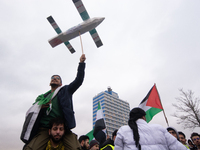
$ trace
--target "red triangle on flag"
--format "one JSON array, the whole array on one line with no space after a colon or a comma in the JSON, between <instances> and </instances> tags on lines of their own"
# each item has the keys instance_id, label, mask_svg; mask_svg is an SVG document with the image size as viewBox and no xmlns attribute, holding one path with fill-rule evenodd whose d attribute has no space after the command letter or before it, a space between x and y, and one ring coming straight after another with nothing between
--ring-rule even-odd
<instances>
[{"instance_id":1,"label":"red triangle on flag","mask_svg":"<svg viewBox=\"0 0 200 150\"><path fill-rule=\"evenodd\" d=\"M149 96L147 101L146 106L148 106L156 108L163 109L160 99L158 92L155 85L154 85Z\"/></svg>"}]
</instances>

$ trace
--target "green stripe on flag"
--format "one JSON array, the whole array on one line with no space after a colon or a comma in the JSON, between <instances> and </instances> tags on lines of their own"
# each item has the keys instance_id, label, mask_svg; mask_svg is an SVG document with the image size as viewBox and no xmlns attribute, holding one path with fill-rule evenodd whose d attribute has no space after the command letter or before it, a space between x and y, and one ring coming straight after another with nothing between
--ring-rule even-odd
<instances>
[{"instance_id":1,"label":"green stripe on flag","mask_svg":"<svg viewBox=\"0 0 200 150\"><path fill-rule=\"evenodd\" d=\"M94 139L93 132L93 130L90 131L90 132L86 134L89 138L89 142Z\"/></svg>"},{"instance_id":2,"label":"green stripe on flag","mask_svg":"<svg viewBox=\"0 0 200 150\"><path fill-rule=\"evenodd\" d=\"M146 114L145 118L146 116L146 121L147 123L151 121L153 117L153 116L162 111L162 109L154 108L153 107L149 109L146 111Z\"/></svg>"},{"instance_id":3,"label":"green stripe on flag","mask_svg":"<svg viewBox=\"0 0 200 150\"><path fill-rule=\"evenodd\" d=\"M100 102L98 102L98 109L96 110L100 110L101 108Z\"/></svg>"}]
</instances>

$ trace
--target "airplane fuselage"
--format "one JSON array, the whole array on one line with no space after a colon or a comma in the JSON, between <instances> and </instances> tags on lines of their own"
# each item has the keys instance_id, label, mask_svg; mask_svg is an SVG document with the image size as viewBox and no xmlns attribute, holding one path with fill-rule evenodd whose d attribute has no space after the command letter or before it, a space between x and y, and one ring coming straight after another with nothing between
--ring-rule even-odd
<instances>
[{"instance_id":1,"label":"airplane fuselage","mask_svg":"<svg viewBox=\"0 0 200 150\"><path fill-rule=\"evenodd\" d=\"M50 45L53 47L54 47L62 43L70 40L80 35L81 34L83 34L89 31L90 31L98 26L105 18L101 17L97 17L93 18L90 18L83 22L73 27L62 33L61 33L55 37L50 40L49 41Z\"/></svg>"}]
</instances>

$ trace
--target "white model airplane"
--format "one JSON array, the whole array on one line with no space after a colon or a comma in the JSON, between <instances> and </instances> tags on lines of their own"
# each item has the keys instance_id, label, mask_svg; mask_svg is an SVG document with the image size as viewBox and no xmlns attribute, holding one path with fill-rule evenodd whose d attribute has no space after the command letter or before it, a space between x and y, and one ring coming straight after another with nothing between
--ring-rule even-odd
<instances>
[{"instance_id":1,"label":"white model airplane","mask_svg":"<svg viewBox=\"0 0 200 150\"><path fill-rule=\"evenodd\" d=\"M84 22L73 27L62 33L62 32L54 20L51 16L47 18L49 22L50 22L52 26L58 34L57 36L49 40L50 45L53 47L54 47L64 42L65 45L67 46L71 53L74 53L75 51L71 45L68 41L84 33L89 31L97 47L99 47L103 45L101 40L95 28L96 27L106 18L90 18L81 0L73 0L74 3L80 15Z\"/></svg>"}]
</instances>

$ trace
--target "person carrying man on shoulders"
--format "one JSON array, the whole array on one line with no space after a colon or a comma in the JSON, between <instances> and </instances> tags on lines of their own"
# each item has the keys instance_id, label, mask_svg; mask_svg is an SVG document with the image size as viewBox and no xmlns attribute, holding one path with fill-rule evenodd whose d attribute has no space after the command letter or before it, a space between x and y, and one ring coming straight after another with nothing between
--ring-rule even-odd
<instances>
[{"instance_id":1,"label":"person carrying man on shoulders","mask_svg":"<svg viewBox=\"0 0 200 150\"><path fill-rule=\"evenodd\" d=\"M65 130L64 124L64 120L60 118L55 118L50 121L50 126L49 133L50 139L47 144L46 150L64 150L63 139L64 134Z\"/></svg>"}]
</instances>

